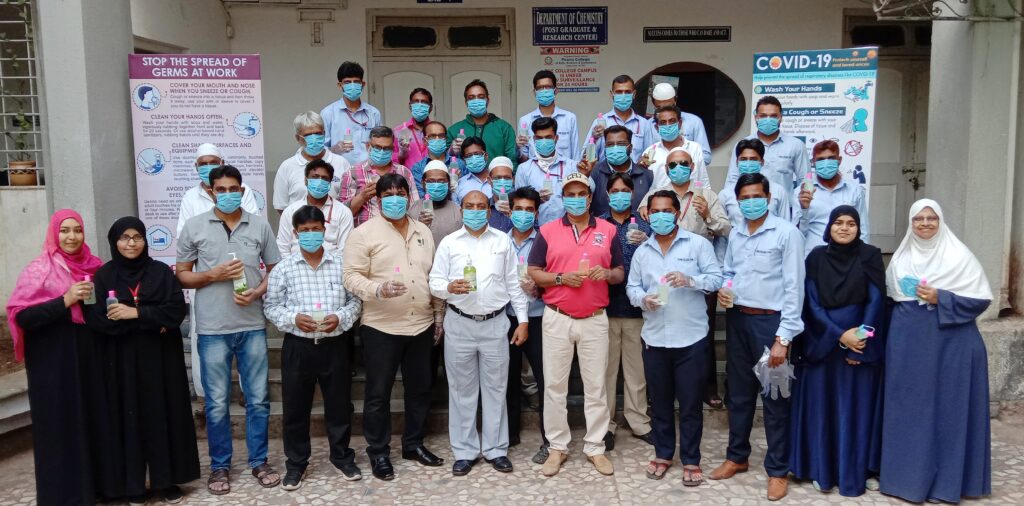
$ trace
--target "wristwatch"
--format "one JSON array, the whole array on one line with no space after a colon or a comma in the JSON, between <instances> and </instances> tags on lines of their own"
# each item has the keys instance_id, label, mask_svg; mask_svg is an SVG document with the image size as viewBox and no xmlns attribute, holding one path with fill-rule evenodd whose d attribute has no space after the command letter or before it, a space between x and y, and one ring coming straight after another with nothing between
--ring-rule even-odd
<instances>
[{"instance_id":1,"label":"wristwatch","mask_svg":"<svg viewBox=\"0 0 1024 506\"><path fill-rule=\"evenodd\" d=\"M780 337L776 337L776 341L784 347L788 348L791 344L791 340L785 340Z\"/></svg>"},{"instance_id":2,"label":"wristwatch","mask_svg":"<svg viewBox=\"0 0 1024 506\"><path fill-rule=\"evenodd\" d=\"M563 283L562 282L562 273L557 273L555 277L555 285L560 287Z\"/></svg>"}]
</instances>

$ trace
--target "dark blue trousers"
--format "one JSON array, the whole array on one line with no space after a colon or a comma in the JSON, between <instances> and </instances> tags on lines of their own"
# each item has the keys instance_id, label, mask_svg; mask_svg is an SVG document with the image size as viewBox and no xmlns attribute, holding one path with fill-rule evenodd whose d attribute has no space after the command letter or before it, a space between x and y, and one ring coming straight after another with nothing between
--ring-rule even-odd
<instances>
[{"instance_id":1,"label":"dark blue trousers","mask_svg":"<svg viewBox=\"0 0 1024 506\"><path fill-rule=\"evenodd\" d=\"M510 344L508 386L506 395L508 416L508 432L510 440L519 440L521 431L521 415L523 399L521 374L523 357L528 360L537 383L540 398L538 413L540 420L540 429L544 445L548 443L544 432L543 421L543 412L544 384L542 354L542 317L529 317L528 326L528 340L520 346ZM511 324L507 335L510 340L519 322L515 316L508 316Z\"/></svg>"},{"instance_id":2,"label":"dark blue trousers","mask_svg":"<svg viewBox=\"0 0 1024 506\"><path fill-rule=\"evenodd\" d=\"M682 348L672 348L652 347L645 344L642 351L648 395L651 401L651 423L655 444L656 458L672 461L675 451L676 434L675 425L675 401L679 402L679 436L680 460L683 465L700 465L700 445L703 427L702 402L705 390L706 357L709 340L705 338L690 346Z\"/></svg>"},{"instance_id":3,"label":"dark blue trousers","mask_svg":"<svg viewBox=\"0 0 1024 506\"><path fill-rule=\"evenodd\" d=\"M761 386L752 369L762 355L765 347L772 348L781 316L778 312L772 315L752 315L741 313L737 308L727 309L727 338L726 342L727 358L727 388L725 400L729 421L729 438L727 458L735 463L746 463L752 450L749 439L752 428L757 399L760 394ZM785 477L789 471L788 453L789 437L790 398L772 399L761 395L768 448L764 464L767 474L772 477Z\"/></svg>"}]
</instances>

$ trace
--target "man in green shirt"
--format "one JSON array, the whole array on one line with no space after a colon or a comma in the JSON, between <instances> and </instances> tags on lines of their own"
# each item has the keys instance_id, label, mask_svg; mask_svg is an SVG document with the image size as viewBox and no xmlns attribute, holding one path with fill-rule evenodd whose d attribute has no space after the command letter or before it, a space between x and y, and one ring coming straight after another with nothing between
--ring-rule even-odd
<instances>
[{"instance_id":1,"label":"man in green shirt","mask_svg":"<svg viewBox=\"0 0 1024 506\"><path fill-rule=\"evenodd\" d=\"M453 155L458 156L461 152L461 142L467 137L474 136L483 139L489 160L502 155L514 161L518 160L515 129L507 122L488 112L489 96L486 84L477 78L466 85L464 92L468 113L465 119L455 123L448 129L447 136Z\"/></svg>"}]
</instances>

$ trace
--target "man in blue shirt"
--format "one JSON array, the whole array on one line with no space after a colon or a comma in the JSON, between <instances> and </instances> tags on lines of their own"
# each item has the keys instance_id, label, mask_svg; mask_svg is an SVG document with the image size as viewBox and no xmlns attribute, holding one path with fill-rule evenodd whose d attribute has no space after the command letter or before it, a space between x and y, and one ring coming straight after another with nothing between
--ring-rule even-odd
<instances>
[{"instance_id":1,"label":"man in blue shirt","mask_svg":"<svg viewBox=\"0 0 1024 506\"><path fill-rule=\"evenodd\" d=\"M450 167L454 161L460 174L465 174L465 165L463 161L449 153L447 141L447 127L439 121L430 121L424 127L424 138L427 144L427 156L421 159L410 168L414 178L416 189L422 199L427 196L423 180L424 169L430 161L437 160L444 162L446 167Z\"/></svg>"},{"instance_id":2,"label":"man in blue shirt","mask_svg":"<svg viewBox=\"0 0 1024 506\"><path fill-rule=\"evenodd\" d=\"M378 109L362 101L361 96L365 85L363 68L357 63L346 61L340 65L337 72L338 86L344 92L341 99L326 106L320 113L324 121L326 132L326 143L334 153L342 155L353 167L367 159L366 145L369 141L369 133L373 128L381 125L381 115Z\"/></svg>"},{"instance_id":3,"label":"man in blue shirt","mask_svg":"<svg viewBox=\"0 0 1024 506\"><path fill-rule=\"evenodd\" d=\"M678 225L681 206L677 195L672 190L661 190L649 196L647 206L654 236L643 243L633 256L626 289L630 303L643 310L643 359L652 405L653 436L656 457L647 470L649 476L661 477L674 458L676 440L675 421L675 401L679 402L679 437L684 486L694 486L704 481L700 463L700 445L703 423L701 403L704 396L707 348L714 344L708 337L707 306L705 292L715 291L721 284L722 274L711 243L703 237L687 231Z\"/></svg>"},{"instance_id":4,"label":"man in blue shirt","mask_svg":"<svg viewBox=\"0 0 1024 506\"><path fill-rule=\"evenodd\" d=\"M605 157L605 140L603 136L604 129L613 125L624 126L632 132L632 148L630 157L634 162L638 162L644 150L659 139L649 120L635 113L632 107L635 94L635 83L629 75L620 75L613 79L610 92L613 100L613 110L600 115L593 121L580 153L579 159L585 159L586 144L592 142L596 144L596 154L595 159L599 160Z\"/></svg>"},{"instance_id":5,"label":"man in blue shirt","mask_svg":"<svg viewBox=\"0 0 1024 506\"><path fill-rule=\"evenodd\" d=\"M541 70L536 73L533 79L533 85L538 108L520 118L518 124L517 145L519 149L519 162L524 162L535 156L535 146L529 142L529 135L524 135L536 119L542 117L549 117L556 120L558 140L556 150L559 155L570 159L579 151L579 139L576 115L555 105L555 99L558 92L557 87L557 80L555 74L549 70Z\"/></svg>"},{"instance_id":6,"label":"man in blue shirt","mask_svg":"<svg viewBox=\"0 0 1024 506\"><path fill-rule=\"evenodd\" d=\"M724 263L724 277L733 282L730 291L719 290L719 301L727 310L727 384L726 402L729 419L729 441L726 461L708 475L713 480L724 480L747 470L751 448L749 440L757 400L762 388L753 370L766 348L770 349L769 368L777 367L786 362L790 341L804 329L801 317L804 288L803 236L792 224L767 212L770 193L768 179L762 174L744 174L735 184L735 193L745 222L731 230ZM768 446L764 464L768 475L768 500L780 500L787 494L789 466L788 454L790 398L762 396L765 429Z\"/></svg>"},{"instance_id":7,"label":"man in blue shirt","mask_svg":"<svg viewBox=\"0 0 1024 506\"><path fill-rule=\"evenodd\" d=\"M801 188L800 192L794 196L792 206L796 213L794 220L804 235L805 257L815 246L824 245L824 233L832 210L841 205L849 205L855 208L862 218L861 237L864 242L869 242L869 224L867 202L864 188L851 179L844 178L839 169L842 160L838 144L830 139L816 143L812 150L815 177L812 189Z\"/></svg>"},{"instance_id":8,"label":"man in blue shirt","mask_svg":"<svg viewBox=\"0 0 1024 506\"><path fill-rule=\"evenodd\" d=\"M700 144L702 148L705 167L711 164L711 150L704 124L699 116L683 111L679 118L682 125L682 132L685 139ZM652 93L652 101L656 110L669 106L677 106L677 93L670 83L658 83ZM658 125L657 115L650 117L652 127L656 132Z\"/></svg>"},{"instance_id":9,"label":"man in blue shirt","mask_svg":"<svg viewBox=\"0 0 1024 506\"><path fill-rule=\"evenodd\" d=\"M757 127L757 134L745 138L748 139L759 139L765 146L764 163L761 173L769 178L777 181L790 191L795 188L795 184L803 178L810 169L805 143L798 138L782 133L780 127L783 118L781 102L773 96L765 96L758 100L755 110L754 117ZM731 159L725 186L729 187L738 179L739 173L736 160Z\"/></svg>"},{"instance_id":10,"label":"man in blue shirt","mask_svg":"<svg viewBox=\"0 0 1024 506\"><path fill-rule=\"evenodd\" d=\"M531 126L534 138L534 143L538 148L534 157L518 167L515 179L515 188L531 186L538 191L542 200L538 216L538 227L560 218L565 214L561 193L561 183L570 174L578 171L576 161L563 157L554 148L558 141L557 122L552 118L542 117L535 120Z\"/></svg>"},{"instance_id":11,"label":"man in blue shirt","mask_svg":"<svg viewBox=\"0 0 1024 506\"><path fill-rule=\"evenodd\" d=\"M609 195L606 190L608 181L616 173L629 175L634 187L632 194L631 210L635 211L639 208L643 198L651 188L653 183L653 172L633 162L629 155L632 148L633 134L628 128L614 124L603 131L605 146L605 157L597 162L582 160L577 165L578 170L589 175L595 182L596 190L592 198L591 210L595 215L600 216L609 212Z\"/></svg>"},{"instance_id":12,"label":"man in blue shirt","mask_svg":"<svg viewBox=\"0 0 1024 506\"><path fill-rule=\"evenodd\" d=\"M473 191L481 191L489 200L493 195L489 171L489 156L484 141L478 137L472 136L465 139L461 145L460 152L466 168L457 181L457 185L453 195L453 200L460 205L463 197Z\"/></svg>"}]
</instances>

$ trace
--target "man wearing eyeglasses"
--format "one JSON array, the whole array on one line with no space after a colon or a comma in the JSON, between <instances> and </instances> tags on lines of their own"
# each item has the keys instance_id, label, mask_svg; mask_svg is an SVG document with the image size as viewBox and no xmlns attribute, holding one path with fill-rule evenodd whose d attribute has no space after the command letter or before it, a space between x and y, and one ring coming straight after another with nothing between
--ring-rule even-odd
<instances>
[{"instance_id":1,"label":"man wearing eyeglasses","mask_svg":"<svg viewBox=\"0 0 1024 506\"><path fill-rule=\"evenodd\" d=\"M450 168L453 162L457 167L460 174L464 174L466 169L464 161L450 153L447 138L447 127L439 121L430 121L423 127L424 137L427 147L426 156L412 165L410 169L415 181L416 190L421 198L427 198L427 193L424 181L425 166L432 161L442 161L446 168ZM451 177L454 181L459 175L452 175ZM450 188L450 192L455 188Z\"/></svg>"},{"instance_id":2,"label":"man wearing eyeglasses","mask_svg":"<svg viewBox=\"0 0 1024 506\"><path fill-rule=\"evenodd\" d=\"M824 140L814 146L812 152L812 163L815 174L811 188L801 188L799 192L792 197L792 208L795 214L794 221L804 236L805 257L815 246L824 245L824 233L832 210L841 205L849 205L855 207L862 217L861 237L865 242L869 242L869 225L866 194L863 187L854 181L844 177L839 168L842 160L838 144L832 140Z\"/></svg>"},{"instance_id":3,"label":"man wearing eyeglasses","mask_svg":"<svg viewBox=\"0 0 1024 506\"><path fill-rule=\"evenodd\" d=\"M596 188L592 198L591 210L594 215L600 216L609 213L609 194L607 188L607 183L611 176L616 173L628 175L632 180L634 187L631 200L631 211L637 210L644 196L652 187L653 175L650 171L632 161L629 154L632 150L633 134L626 126L612 125L602 131L605 145L605 157L597 162L581 160L577 167L579 171L590 176L593 180Z\"/></svg>"}]
</instances>

